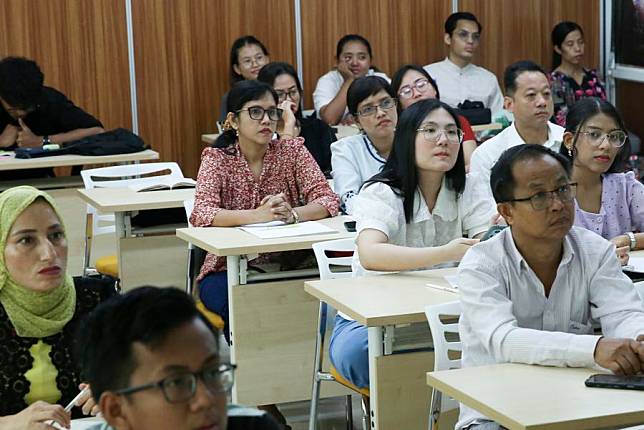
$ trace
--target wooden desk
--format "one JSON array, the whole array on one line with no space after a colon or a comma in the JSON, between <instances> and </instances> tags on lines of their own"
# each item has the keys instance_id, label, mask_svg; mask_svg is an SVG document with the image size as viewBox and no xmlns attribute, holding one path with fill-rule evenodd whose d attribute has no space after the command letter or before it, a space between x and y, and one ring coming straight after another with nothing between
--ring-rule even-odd
<instances>
[{"instance_id":1,"label":"wooden desk","mask_svg":"<svg viewBox=\"0 0 644 430\"><path fill-rule=\"evenodd\" d=\"M620 428L624 426L640 424L644 422L644 391L635 391L592 388L585 387L584 382L588 376L600 372L596 370L581 368L563 368L510 363L496 365L432 372L427 373L427 384L484 414L491 419L512 430L536 430Z\"/></svg>"},{"instance_id":2,"label":"wooden desk","mask_svg":"<svg viewBox=\"0 0 644 430\"><path fill-rule=\"evenodd\" d=\"M318 221L336 230L334 233L275 239L261 239L238 228L187 228L177 229L177 236L213 254L226 257L229 301L230 351L231 361L237 365L236 378L232 393L233 403L258 405L289 402L310 399L315 340L317 325L317 312L318 302L304 292L302 278L294 280L283 280L284 273L281 280L249 283L254 278L246 273L246 264L253 254L278 251L309 250L314 242L353 237L355 233L347 233L343 226L346 216ZM335 396L350 393L346 388L337 386L323 390L323 396Z\"/></svg>"},{"instance_id":3,"label":"wooden desk","mask_svg":"<svg viewBox=\"0 0 644 430\"><path fill-rule=\"evenodd\" d=\"M115 217L119 274L124 290L143 285L175 286L180 287L184 285L186 274L186 244L175 237L175 229L188 224L153 227L145 229L137 229L132 225L131 218L139 211L183 207L184 200L194 198L194 189L183 189L164 191L135 192L127 188L96 188L77 190L82 199L102 213L114 213Z\"/></svg>"},{"instance_id":4,"label":"wooden desk","mask_svg":"<svg viewBox=\"0 0 644 430\"><path fill-rule=\"evenodd\" d=\"M145 150L137 153L96 156L65 155L27 159L17 159L11 151L9 156L0 156L0 171L29 169L53 167L63 167L80 165L124 163L148 160L156 160L160 157L156 151L150 150Z\"/></svg>"},{"instance_id":5,"label":"wooden desk","mask_svg":"<svg viewBox=\"0 0 644 430\"><path fill-rule=\"evenodd\" d=\"M406 272L376 276L305 282L305 291L368 327L371 422L371 429L426 429L428 425L428 412L430 392L426 385L426 371L433 369L433 352L419 349L422 344L429 344L430 338L425 315L425 306L459 300L456 293L435 289L427 286L427 282L447 286L444 276L455 273L455 268L426 271ZM420 335L426 339L404 339L403 330L410 328L404 326L414 324L421 329Z\"/></svg>"},{"instance_id":6,"label":"wooden desk","mask_svg":"<svg viewBox=\"0 0 644 430\"><path fill-rule=\"evenodd\" d=\"M472 125L472 130L476 133L484 131L497 130L499 130L503 128L502 124L498 123L490 123L488 124Z\"/></svg>"}]
</instances>

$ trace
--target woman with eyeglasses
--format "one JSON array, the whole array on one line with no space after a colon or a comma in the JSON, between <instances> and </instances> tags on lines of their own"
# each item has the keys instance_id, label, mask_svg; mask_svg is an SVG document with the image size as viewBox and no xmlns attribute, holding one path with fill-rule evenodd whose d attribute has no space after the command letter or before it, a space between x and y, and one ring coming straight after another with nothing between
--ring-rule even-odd
<instances>
[{"instance_id":1,"label":"woman with eyeglasses","mask_svg":"<svg viewBox=\"0 0 644 430\"><path fill-rule=\"evenodd\" d=\"M279 109L290 110L294 113L296 119L295 136L300 136L304 138L304 144L318 164L325 175L329 176L331 169L331 156L330 147L331 143L336 141L335 133L327 124L315 117L304 118L301 110L302 86L295 70L290 64L282 62L274 62L266 65L261 69L257 79L272 86L278 96ZM282 133L284 128L284 120L279 120L277 127L278 136Z\"/></svg>"},{"instance_id":2,"label":"woman with eyeglasses","mask_svg":"<svg viewBox=\"0 0 644 430\"><path fill-rule=\"evenodd\" d=\"M225 129L212 146L204 149L197 180L194 209L190 218L191 224L198 227L216 226L227 227L272 221L292 223L335 216L338 212L339 202L317 164L303 144L303 138L295 136L295 115L288 109L284 111L277 107L278 97L272 87L263 82L247 80L239 82L231 89L228 101ZM224 334L228 340L228 300L225 258L208 254L198 276L200 297L207 308L221 316L225 323ZM285 123L279 140L272 138L281 119ZM260 255L252 264L270 261L269 255Z\"/></svg>"},{"instance_id":3,"label":"woman with eyeglasses","mask_svg":"<svg viewBox=\"0 0 644 430\"><path fill-rule=\"evenodd\" d=\"M575 22L565 21L557 24L552 31L551 36L553 48L552 59L552 66L553 70L550 75L554 108L554 118L556 123L564 127L566 126L566 118L568 111L576 101L589 97L596 97L606 101L606 94L604 86L595 69L586 69L583 65L585 45L583 29Z\"/></svg>"},{"instance_id":4,"label":"woman with eyeglasses","mask_svg":"<svg viewBox=\"0 0 644 430\"><path fill-rule=\"evenodd\" d=\"M257 79L259 72L264 65L270 62L269 54L267 49L264 44L255 37L251 35L245 35L235 40L231 46L230 57L230 71L231 85L243 80L253 80ZM227 110L227 99L229 92L222 95L219 122L223 124L226 118Z\"/></svg>"},{"instance_id":5,"label":"woman with eyeglasses","mask_svg":"<svg viewBox=\"0 0 644 430\"><path fill-rule=\"evenodd\" d=\"M644 233L634 233L644 231L644 186L637 180L632 172L623 173L623 167L629 155L629 143L624 124L617 110L609 102L596 98L586 98L575 103L568 113L561 153L572 161L572 179L577 185L575 224L595 232L616 245L617 253L623 265L627 263L629 250L644 249Z\"/></svg>"},{"instance_id":6,"label":"woman with eyeglasses","mask_svg":"<svg viewBox=\"0 0 644 430\"><path fill-rule=\"evenodd\" d=\"M440 99L439 91L435 81L424 68L413 64L409 64L401 67L394 75L392 81L392 87L398 98L398 106L399 112L401 112L416 102L427 99ZM462 130L464 135L462 144L464 153L466 172L469 172L469 167L471 156L477 146L476 138L469 122L464 116L458 115Z\"/></svg>"},{"instance_id":7,"label":"woman with eyeglasses","mask_svg":"<svg viewBox=\"0 0 644 430\"><path fill-rule=\"evenodd\" d=\"M354 255L353 274L357 276L378 272L413 270L427 268L443 263L459 261L465 253L489 228L490 220L496 209L487 192L487 185L476 178L466 177L462 146L462 134L457 117L449 106L437 100L424 100L414 104L402 113L396 129L393 149L383 171L366 182L354 203L354 216L357 222L357 251ZM360 388L369 387L367 328L339 312L336 318L330 345L330 357L333 364L342 376Z\"/></svg>"},{"instance_id":8,"label":"woman with eyeglasses","mask_svg":"<svg viewBox=\"0 0 644 430\"><path fill-rule=\"evenodd\" d=\"M353 214L352 200L358 193L363 183L374 175L380 172L385 164L391 150L398 117L395 105L394 93L388 82L380 77L374 75L356 79L347 90L347 102L349 111L356 120L356 124L362 130L361 134L346 137L332 144L331 151L332 174L334 182L334 189L340 198L343 211L348 214Z\"/></svg>"},{"instance_id":9,"label":"woman with eyeglasses","mask_svg":"<svg viewBox=\"0 0 644 430\"><path fill-rule=\"evenodd\" d=\"M329 125L344 124L353 124L355 119L347 109L347 91L353 81L361 77L374 75L381 77L389 82L387 75L376 70L372 65L373 56L371 46L367 39L357 34L350 34L342 37L338 42L336 50L336 67L318 79L313 95L314 107L319 117Z\"/></svg>"}]
</instances>

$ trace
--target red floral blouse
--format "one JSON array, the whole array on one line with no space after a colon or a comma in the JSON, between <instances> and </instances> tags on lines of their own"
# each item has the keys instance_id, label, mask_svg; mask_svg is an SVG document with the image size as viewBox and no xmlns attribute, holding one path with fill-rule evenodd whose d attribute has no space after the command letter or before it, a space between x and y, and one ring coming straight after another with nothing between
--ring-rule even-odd
<instances>
[{"instance_id":1,"label":"red floral blouse","mask_svg":"<svg viewBox=\"0 0 644 430\"><path fill-rule=\"evenodd\" d=\"M196 227L211 226L215 216L221 209L234 210L248 210L257 208L264 196L284 193L291 207L297 207L316 202L326 208L331 216L337 215L339 208L339 200L330 187L320 168L304 145L302 138L271 141L265 154L259 181L256 181L245 158L241 153L238 142L226 148L205 148L202 153L202 158L197 180L194 209L190 218L191 224ZM209 273L223 271L226 266L225 257L218 257L209 253L206 257L198 278L200 280Z\"/></svg>"}]
</instances>

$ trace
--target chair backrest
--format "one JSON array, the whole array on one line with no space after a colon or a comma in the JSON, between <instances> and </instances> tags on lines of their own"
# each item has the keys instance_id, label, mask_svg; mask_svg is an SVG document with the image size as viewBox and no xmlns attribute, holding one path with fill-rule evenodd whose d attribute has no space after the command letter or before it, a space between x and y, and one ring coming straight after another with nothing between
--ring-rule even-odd
<instances>
[{"instance_id":1,"label":"chair backrest","mask_svg":"<svg viewBox=\"0 0 644 430\"><path fill-rule=\"evenodd\" d=\"M187 221L189 227L193 227L191 223L190 222L190 217L194 208L194 204L195 202L194 198L192 199L185 199L183 203L186 214Z\"/></svg>"},{"instance_id":2,"label":"chair backrest","mask_svg":"<svg viewBox=\"0 0 644 430\"><path fill-rule=\"evenodd\" d=\"M443 304L428 306L424 309L429 325L434 347L434 371L460 368L461 363L460 358L456 359L450 358L449 351L462 352L462 345L458 336L458 322L451 318L446 321L441 319L441 317L460 317L461 311L461 306L459 301L456 301ZM458 402L446 396L441 396L440 407L440 411L444 412L458 407Z\"/></svg>"},{"instance_id":3,"label":"chair backrest","mask_svg":"<svg viewBox=\"0 0 644 430\"><path fill-rule=\"evenodd\" d=\"M320 242L313 244L313 248L317 262L320 274L320 279L323 280L343 278L347 278L352 276L351 271L331 271L331 266L338 266L351 267L353 256L345 256L331 257L327 255L327 252L331 252L346 253L355 251L355 239L349 238L347 239L342 239Z\"/></svg>"}]
</instances>

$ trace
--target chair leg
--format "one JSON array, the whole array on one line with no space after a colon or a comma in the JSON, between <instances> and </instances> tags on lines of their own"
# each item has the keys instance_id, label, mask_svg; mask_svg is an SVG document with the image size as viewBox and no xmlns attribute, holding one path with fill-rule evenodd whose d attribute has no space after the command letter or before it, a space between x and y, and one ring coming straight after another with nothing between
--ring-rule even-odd
<instances>
[{"instance_id":1,"label":"chair leg","mask_svg":"<svg viewBox=\"0 0 644 430\"><path fill-rule=\"evenodd\" d=\"M352 397L351 395L347 395L345 399L346 399L346 416L347 430L353 430L353 424L352 403Z\"/></svg>"},{"instance_id":2,"label":"chair leg","mask_svg":"<svg viewBox=\"0 0 644 430\"><path fill-rule=\"evenodd\" d=\"M85 240L83 270L83 275L86 276L90 265L92 241L93 237L93 215L88 213L86 217Z\"/></svg>"},{"instance_id":3,"label":"chair leg","mask_svg":"<svg viewBox=\"0 0 644 430\"><path fill-rule=\"evenodd\" d=\"M318 320L318 328L316 336L316 342L313 374L312 383L312 391L310 411L309 422L309 430L317 430L317 425L318 411L320 392L320 385L321 383L320 374L322 370L322 362L324 347L324 341L326 329L326 305L324 302L320 302Z\"/></svg>"},{"instance_id":4,"label":"chair leg","mask_svg":"<svg viewBox=\"0 0 644 430\"><path fill-rule=\"evenodd\" d=\"M192 296L193 288L193 251L192 246L193 245L189 244L188 249L187 265L186 280L185 291L188 295Z\"/></svg>"},{"instance_id":5,"label":"chair leg","mask_svg":"<svg viewBox=\"0 0 644 430\"><path fill-rule=\"evenodd\" d=\"M362 396L361 402L362 416L362 426L363 430L369 430L370 428L370 406L366 397Z\"/></svg>"},{"instance_id":6,"label":"chair leg","mask_svg":"<svg viewBox=\"0 0 644 430\"><path fill-rule=\"evenodd\" d=\"M433 430L437 428L437 426L441 411L442 395L440 391L432 389L431 401L430 405L429 424L429 430Z\"/></svg>"}]
</instances>

